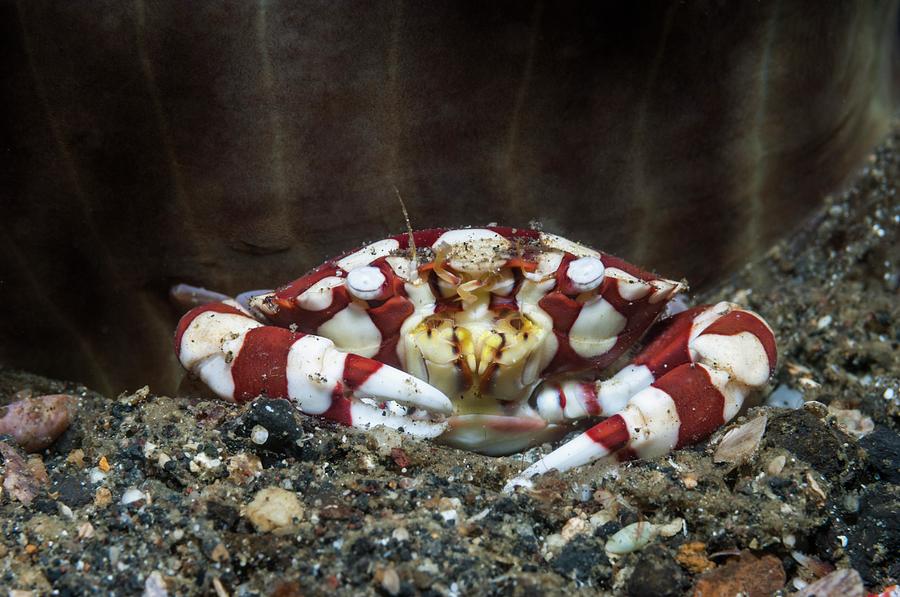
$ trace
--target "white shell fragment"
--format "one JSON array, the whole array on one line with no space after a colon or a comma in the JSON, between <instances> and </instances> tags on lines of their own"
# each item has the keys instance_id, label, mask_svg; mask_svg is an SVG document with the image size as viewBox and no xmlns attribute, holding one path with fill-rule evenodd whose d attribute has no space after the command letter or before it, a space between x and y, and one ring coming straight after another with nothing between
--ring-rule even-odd
<instances>
[{"instance_id":1,"label":"white shell fragment","mask_svg":"<svg viewBox=\"0 0 900 597\"><path fill-rule=\"evenodd\" d=\"M600 259L593 257L582 257L571 262L568 267L567 276L577 290L581 292L586 292L595 289L603 282L604 274L604 266Z\"/></svg>"},{"instance_id":2,"label":"white shell fragment","mask_svg":"<svg viewBox=\"0 0 900 597\"><path fill-rule=\"evenodd\" d=\"M660 525L648 522L637 522L629 525L620 530L609 538L605 546L606 553L614 555L622 555L642 549L658 536L672 536L682 530L684 523L683 519L677 518L664 525Z\"/></svg>"},{"instance_id":3,"label":"white shell fragment","mask_svg":"<svg viewBox=\"0 0 900 597\"><path fill-rule=\"evenodd\" d=\"M852 569L839 569L809 585L793 595L797 597L862 597L866 594L861 577L857 571Z\"/></svg>"},{"instance_id":4,"label":"white shell fragment","mask_svg":"<svg viewBox=\"0 0 900 597\"><path fill-rule=\"evenodd\" d=\"M378 267L367 266L363 266L348 272L346 280L348 290L351 295L362 300L373 300L378 298L382 291L382 287L386 280L384 275Z\"/></svg>"},{"instance_id":5,"label":"white shell fragment","mask_svg":"<svg viewBox=\"0 0 900 597\"><path fill-rule=\"evenodd\" d=\"M120 501L121 505L126 505L145 499L145 494L140 490L136 488L132 487L127 489L123 494Z\"/></svg>"},{"instance_id":6,"label":"white shell fragment","mask_svg":"<svg viewBox=\"0 0 900 597\"><path fill-rule=\"evenodd\" d=\"M714 462L739 464L747 460L757 449L766 429L767 417L765 414L727 432L718 446L713 457Z\"/></svg>"}]
</instances>

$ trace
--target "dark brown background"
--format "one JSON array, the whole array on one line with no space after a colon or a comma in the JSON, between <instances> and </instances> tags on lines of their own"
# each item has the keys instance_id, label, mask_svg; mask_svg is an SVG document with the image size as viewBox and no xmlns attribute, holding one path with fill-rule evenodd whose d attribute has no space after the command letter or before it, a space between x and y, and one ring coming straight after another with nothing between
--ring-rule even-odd
<instances>
[{"instance_id":1,"label":"dark brown background","mask_svg":"<svg viewBox=\"0 0 900 597\"><path fill-rule=\"evenodd\" d=\"M893 106L897 2L669 2L568 4L417 2L63 2L24 0L0 3L5 133L3 141L0 236L0 363L87 382L106 392L150 383L157 392L173 389L180 374L169 345L176 314L165 298L169 285L180 280L229 292L279 285L330 255L404 228L393 187L400 189L416 227L540 221L546 229L597 246L672 277L688 277L697 287L722 278L799 224L826 192L840 185L885 128Z\"/></svg>"}]
</instances>

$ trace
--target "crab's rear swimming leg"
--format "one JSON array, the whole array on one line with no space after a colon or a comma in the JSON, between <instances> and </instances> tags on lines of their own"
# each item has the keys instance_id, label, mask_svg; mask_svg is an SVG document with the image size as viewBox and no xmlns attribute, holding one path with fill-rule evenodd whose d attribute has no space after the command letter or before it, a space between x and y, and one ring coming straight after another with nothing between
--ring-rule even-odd
<instances>
[{"instance_id":1,"label":"crab's rear swimming leg","mask_svg":"<svg viewBox=\"0 0 900 597\"><path fill-rule=\"evenodd\" d=\"M656 457L678 448L703 440L738 413L748 395L765 384L775 367L776 347L773 332L759 316L730 303L722 302L685 311L663 322L658 334L628 367L609 380L598 382L570 381L548 386L537 396L536 405L541 415L552 422L594 415L609 417L538 461L508 483L505 490L510 492L516 485L528 485L532 477L554 470L563 471L601 459L613 461Z\"/></svg>"}]
</instances>

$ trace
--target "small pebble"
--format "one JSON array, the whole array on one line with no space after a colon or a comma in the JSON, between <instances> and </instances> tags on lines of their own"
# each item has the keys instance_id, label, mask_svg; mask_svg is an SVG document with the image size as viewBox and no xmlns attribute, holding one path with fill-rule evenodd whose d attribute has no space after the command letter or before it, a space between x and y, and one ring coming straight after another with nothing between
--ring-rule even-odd
<instances>
[{"instance_id":1,"label":"small pebble","mask_svg":"<svg viewBox=\"0 0 900 597\"><path fill-rule=\"evenodd\" d=\"M398 595L400 591L400 581L399 576L393 567L389 567L384 570L382 574L381 587L390 595Z\"/></svg>"},{"instance_id":2,"label":"small pebble","mask_svg":"<svg viewBox=\"0 0 900 597\"><path fill-rule=\"evenodd\" d=\"M258 445L264 445L268 439L269 435L268 430L264 427L260 425L255 425L252 429L250 434L251 440L254 443Z\"/></svg>"},{"instance_id":3,"label":"small pebble","mask_svg":"<svg viewBox=\"0 0 900 597\"><path fill-rule=\"evenodd\" d=\"M804 402L803 395L800 391L791 388L784 384L780 384L769 396L765 402L766 405L778 408L785 408L796 409L802 406Z\"/></svg>"},{"instance_id":4,"label":"small pebble","mask_svg":"<svg viewBox=\"0 0 900 597\"><path fill-rule=\"evenodd\" d=\"M130 504L137 501L145 499L146 495L140 490L132 487L127 489L123 494L120 501L121 504L126 505Z\"/></svg>"},{"instance_id":5,"label":"small pebble","mask_svg":"<svg viewBox=\"0 0 900 597\"><path fill-rule=\"evenodd\" d=\"M143 597L168 597L167 587L161 573L158 571L153 571L147 578L144 585Z\"/></svg>"},{"instance_id":6,"label":"small pebble","mask_svg":"<svg viewBox=\"0 0 900 597\"><path fill-rule=\"evenodd\" d=\"M303 518L304 509L296 493L284 489L280 487L267 487L258 491L251 503L246 506L244 514L259 532L270 532L274 534L287 534L295 531L297 523Z\"/></svg>"}]
</instances>

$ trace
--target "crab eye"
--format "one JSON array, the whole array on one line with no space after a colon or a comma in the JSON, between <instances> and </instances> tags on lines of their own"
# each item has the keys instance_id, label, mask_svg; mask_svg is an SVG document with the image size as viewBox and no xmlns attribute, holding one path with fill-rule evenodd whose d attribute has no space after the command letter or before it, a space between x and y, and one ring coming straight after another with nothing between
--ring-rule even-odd
<instances>
[{"instance_id":1,"label":"crab eye","mask_svg":"<svg viewBox=\"0 0 900 597\"><path fill-rule=\"evenodd\" d=\"M379 268L370 266L364 266L352 270L347 274L346 281L346 285L349 293L356 298L364 300L371 300L380 298L382 294L382 288L386 280L384 275Z\"/></svg>"},{"instance_id":2,"label":"crab eye","mask_svg":"<svg viewBox=\"0 0 900 597\"><path fill-rule=\"evenodd\" d=\"M569 263L567 271L567 276L574 289L580 292L584 292L592 290L596 288L602 283L604 276L604 267L601 261L594 257L582 257Z\"/></svg>"}]
</instances>

